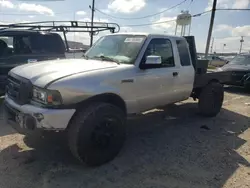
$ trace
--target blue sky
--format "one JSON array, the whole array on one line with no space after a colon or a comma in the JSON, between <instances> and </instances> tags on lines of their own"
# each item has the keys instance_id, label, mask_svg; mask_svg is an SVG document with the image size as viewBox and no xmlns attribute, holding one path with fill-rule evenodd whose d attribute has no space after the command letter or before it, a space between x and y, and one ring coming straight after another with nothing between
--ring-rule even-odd
<instances>
[{"instance_id":1,"label":"blue sky","mask_svg":"<svg viewBox=\"0 0 250 188\"><path fill-rule=\"evenodd\" d=\"M174 34L175 26L175 22L170 22L139 27L129 26L130 25L149 23L155 23L174 19L183 10L188 10L192 14L200 13L211 8L212 0L189 0L177 7L161 14L143 19L132 19L134 18L154 14L173 6L183 1L184 0L96 0L96 8L107 14L107 16L97 11L95 13L95 17L96 21L115 22L121 26L121 31L149 32L160 33ZM20 0L0 0L0 21L8 23L28 21L61 20L74 20L89 21L91 12L89 8L91 4L92 0L66 0L62 1L48 2L40 0L35 1L31 0L22 1ZM213 37L215 38L214 48L217 52L224 51L238 51L240 36L245 36L245 41L243 47L244 51L250 51L250 11L217 11L213 33ZM210 17L210 12L201 16L192 19L191 34L195 36L198 50L202 52L204 51L209 23ZM220 8L250 8L250 0L218 0L217 7ZM88 34L78 33L70 34L69 38L72 40L80 41L86 44L90 43ZM108 15L131 19L116 19L109 16ZM104 34L106 33L100 33L95 39ZM227 47L222 48L224 43Z\"/></svg>"}]
</instances>

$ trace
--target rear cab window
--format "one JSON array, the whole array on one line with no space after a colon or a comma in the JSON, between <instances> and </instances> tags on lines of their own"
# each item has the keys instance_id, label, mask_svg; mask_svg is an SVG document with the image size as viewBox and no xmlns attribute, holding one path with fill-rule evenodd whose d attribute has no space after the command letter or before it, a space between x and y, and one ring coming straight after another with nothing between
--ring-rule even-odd
<instances>
[{"instance_id":1,"label":"rear cab window","mask_svg":"<svg viewBox=\"0 0 250 188\"><path fill-rule=\"evenodd\" d=\"M191 65L190 54L188 49L188 45L186 41L184 40L176 40L176 43L180 59L180 62L182 66L189 66Z\"/></svg>"},{"instance_id":2,"label":"rear cab window","mask_svg":"<svg viewBox=\"0 0 250 188\"><path fill-rule=\"evenodd\" d=\"M60 37L56 35L50 34L46 34L44 35L35 35L31 37L32 48L35 53L64 53L66 50L65 45Z\"/></svg>"},{"instance_id":3,"label":"rear cab window","mask_svg":"<svg viewBox=\"0 0 250 188\"><path fill-rule=\"evenodd\" d=\"M9 57L15 55L19 55L40 54L45 53L48 54L64 54L65 52L65 46L62 40L59 36L52 34L47 34L43 35L41 34L34 34L32 35L22 35L4 36L0 36L0 58L4 58Z\"/></svg>"}]
</instances>

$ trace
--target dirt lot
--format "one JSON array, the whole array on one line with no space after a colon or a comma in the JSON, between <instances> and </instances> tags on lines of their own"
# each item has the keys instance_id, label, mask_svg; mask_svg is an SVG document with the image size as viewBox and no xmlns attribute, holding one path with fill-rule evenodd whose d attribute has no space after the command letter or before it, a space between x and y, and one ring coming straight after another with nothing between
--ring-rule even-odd
<instances>
[{"instance_id":1,"label":"dirt lot","mask_svg":"<svg viewBox=\"0 0 250 188\"><path fill-rule=\"evenodd\" d=\"M77 161L72 157L67 148L65 139L60 135L46 139L30 139L17 134L9 127L0 122L0 188L27 188L34 187L45 188L60 187L64 188L95 187L105 187L109 188L114 187L134 187L145 188L154 187L159 188L163 187L170 188L205 188L209 187L216 188L222 187L227 188L237 187L241 188L250 187L250 95L233 88L228 88L225 98L223 109L217 117L211 119L199 117L196 113L196 105L191 100L180 103L163 110L159 109L131 119L128 124L128 138L124 148L117 158L113 161L107 164L97 168L89 168L79 165Z\"/></svg>"}]
</instances>

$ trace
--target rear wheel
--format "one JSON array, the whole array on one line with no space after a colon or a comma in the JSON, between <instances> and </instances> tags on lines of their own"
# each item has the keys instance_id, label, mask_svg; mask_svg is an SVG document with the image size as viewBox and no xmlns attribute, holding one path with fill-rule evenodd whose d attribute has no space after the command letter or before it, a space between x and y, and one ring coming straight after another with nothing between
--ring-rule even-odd
<instances>
[{"instance_id":1,"label":"rear wheel","mask_svg":"<svg viewBox=\"0 0 250 188\"><path fill-rule=\"evenodd\" d=\"M220 111L223 103L224 97L224 90L223 85L217 82L212 82L203 88L199 96L199 101L198 105L200 114L204 116L211 117L213 117L217 115Z\"/></svg>"},{"instance_id":2,"label":"rear wheel","mask_svg":"<svg viewBox=\"0 0 250 188\"><path fill-rule=\"evenodd\" d=\"M71 123L69 129L69 146L74 156L84 163L90 166L96 166L101 165L115 158L121 149L125 140L126 133L125 126L125 115L123 111L117 107L111 104L103 103L96 103L92 104L76 114Z\"/></svg>"}]
</instances>

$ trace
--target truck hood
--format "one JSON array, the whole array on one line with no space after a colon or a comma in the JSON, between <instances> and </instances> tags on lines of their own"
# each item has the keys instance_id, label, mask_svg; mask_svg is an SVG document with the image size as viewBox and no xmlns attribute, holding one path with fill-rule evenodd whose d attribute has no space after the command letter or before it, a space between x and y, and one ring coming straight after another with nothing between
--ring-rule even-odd
<instances>
[{"instance_id":1,"label":"truck hood","mask_svg":"<svg viewBox=\"0 0 250 188\"><path fill-rule=\"evenodd\" d=\"M44 87L49 83L59 79L62 78L79 73L80 73L99 70L104 69L114 68L118 66L116 63L112 62L94 60L76 59L64 59L60 60L53 60L35 63L32 63L19 66L15 68L10 71L10 74L13 73L24 78L26 78L30 80L33 84L39 87Z\"/></svg>"},{"instance_id":2,"label":"truck hood","mask_svg":"<svg viewBox=\"0 0 250 188\"><path fill-rule=\"evenodd\" d=\"M236 64L238 65L234 64L227 64L222 67L220 68L224 71L250 71L250 65L242 64Z\"/></svg>"}]
</instances>

